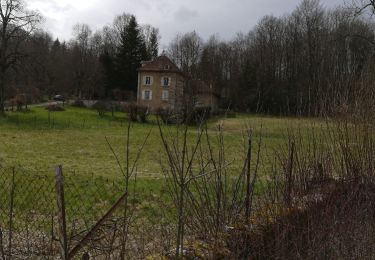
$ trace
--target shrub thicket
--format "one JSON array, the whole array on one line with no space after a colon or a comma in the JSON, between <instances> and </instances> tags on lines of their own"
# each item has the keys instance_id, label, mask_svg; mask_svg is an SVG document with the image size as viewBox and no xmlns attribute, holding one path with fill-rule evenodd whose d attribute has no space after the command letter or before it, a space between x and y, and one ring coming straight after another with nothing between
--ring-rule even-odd
<instances>
[{"instance_id":1,"label":"shrub thicket","mask_svg":"<svg viewBox=\"0 0 375 260\"><path fill-rule=\"evenodd\" d=\"M134 122L146 123L147 122L147 118L149 114L149 112L148 107L132 103L133 104L129 104L125 109L128 114L129 121L130 120Z\"/></svg>"}]
</instances>

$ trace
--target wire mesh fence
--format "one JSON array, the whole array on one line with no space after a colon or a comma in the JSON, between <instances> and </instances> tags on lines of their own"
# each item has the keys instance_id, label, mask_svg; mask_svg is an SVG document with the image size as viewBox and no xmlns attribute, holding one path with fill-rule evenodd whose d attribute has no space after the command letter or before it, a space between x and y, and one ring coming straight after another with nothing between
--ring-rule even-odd
<instances>
[{"instance_id":1,"label":"wire mesh fence","mask_svg":"<svg viewBox=\"0 0 375 260\"><path fill-rule=\"evenodd\" d=\"M57 188L58 182L53 171L41 174L20 168L2 168L0 172L0 259L7 259L11 258L22 259L38 258L47 259L53 259L61 257L69 259L89 252L91 256L112 255L122 245L120 241L123 221L122 214L123 205L126 198L124 191L124 186L121 180L111 180L100 177L78 177L72 173L64 173L62 185L64 189L62 194ZM64 257L61 246L65 236L67 253L75 250L74 255ZM61 234L61 216L63 212L65 220L65 234ZM58 205L59 195L64 197L64 213Z\"/></svg>"}]
</instances>

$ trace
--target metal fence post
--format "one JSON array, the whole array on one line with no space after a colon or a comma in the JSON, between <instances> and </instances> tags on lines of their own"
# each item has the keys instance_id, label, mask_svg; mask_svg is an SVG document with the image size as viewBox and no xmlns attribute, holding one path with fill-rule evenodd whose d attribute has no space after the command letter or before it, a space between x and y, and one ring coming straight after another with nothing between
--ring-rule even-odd
<instances>
[{"instance_id":1,"label":"metal fence post","mask_svg":"<svg viewBox=\"0 0 375 260\"><path fill-rule=\"evenodd\" d=\"M56 189L57 206L58 210L58 220L59 224L58 233L60 245L61 257L64 260L68 260L69 255L68 248L67 238L66 227L65 201L64 196L64 183L62 170L62 166L60 165L56 167L55 175Z\"/></svg>"}]
</instances>

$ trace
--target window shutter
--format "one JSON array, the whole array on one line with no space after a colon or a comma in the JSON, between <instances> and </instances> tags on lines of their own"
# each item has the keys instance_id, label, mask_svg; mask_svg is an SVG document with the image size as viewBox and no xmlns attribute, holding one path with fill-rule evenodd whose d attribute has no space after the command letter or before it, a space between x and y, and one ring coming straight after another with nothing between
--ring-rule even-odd
<instances>
[{"instance_id":1,"label":"window shutter","mask_svg":"<svg viewBox=\"0 0 375 260\"><path fill-rule=\"evenodd\" d=\"M150 100L152 100L152 92L151 90L149 96L150 94Z\"/></svg>"},{"instance_id":2,"label":"window shutter","mask_svg":"<svg viewBox=\"0 0 375 260\"><path fill-rule=\"evenodd\" d=\"M142 100L145 100L145 91L142 91Z\"/></svg>"},{"instance_id":3,"label":"window shutter","mask_svg":"<svg viewBox=\"0 0 375 260\"><path fill-rule=\"evenodd\" d=\"M171 83L172 79L173 78L169 77L168 84L168 86L171 86Z\"/></svg>"},{"instance_id":4,"label":"window shutter","mask_svg":"<svg viewBox=\"0 0 375 260\"><path fill-rule=\"evenodd\" d=\"M143 85L146 85L146 76L144 76L143 79Z\"/></svg>"},{"instance_id":5,"label":"window shutter","mask_svg":"<svg viewBox=\"0 0 375 260\"><path fill-rule=\"evenodd\" d=\"M150 85L153 85L153 76L150 76Z\"/></svg>"}]
</instances>

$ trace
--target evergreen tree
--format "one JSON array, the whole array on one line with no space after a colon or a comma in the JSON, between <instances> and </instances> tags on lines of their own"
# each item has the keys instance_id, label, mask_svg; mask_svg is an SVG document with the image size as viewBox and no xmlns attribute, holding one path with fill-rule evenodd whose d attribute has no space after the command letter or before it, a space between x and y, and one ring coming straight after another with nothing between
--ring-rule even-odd
<instances>
[{"instance_id":1,"label":"evergreen tree","mask_svg":"<svg viewBox=\"0 0 375 260\"><path fill-rule=\"evenodd\" d=\"M158 30L155 28L153 28L151 32L150 38L149 47L148 53L151 58L155 58L158 57L158 50L159 46L158 37Z\"/></svg>"},{"instance_id":2,"label":"evergreen tree","mask_svg":"<svg viewBox=\"0 0 375 260\"><path fill-rule=\"evenodd\" d=\"M51 55L54 55L60 50L61 44L58 38L53 42L53 44L51 48Z\"/></svg>"},{"instance_id":3,"label":"evergreen tree","mask_svg":"<svg viewBox=\"0 0 375 260\"><path fill-rule=\"evenodd\" d=\"M114 62L113 58L108 51L109 50L104 50L104 51L100 56L100 62L102 70L103 76L103 85L105 93L105 96L108 97L110 96L113 89L114 89L116 84L115 79L116 77L114 69Z\"/></svg>"},{"instance_id":4,"label":"evergreen tree","mask_svg":"<svg viewBox=\"0 0 375 260\"><path fill-rule=\"evenodd\" d=\"M138 79L137 70L141 65L141 60L147 60L147 54L146 45L137 22L135 16L131 16L129 22L126 26L121 35L121 42L116 54L115 58L116 74L117 74L116 81L116 87L123 90L136 91L137 87L137 81Z\"/></svg>"}]
</instances>

